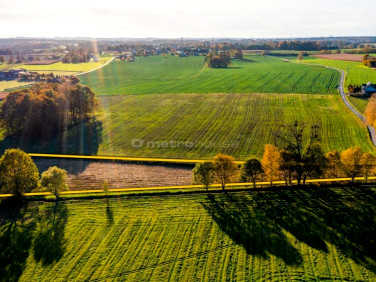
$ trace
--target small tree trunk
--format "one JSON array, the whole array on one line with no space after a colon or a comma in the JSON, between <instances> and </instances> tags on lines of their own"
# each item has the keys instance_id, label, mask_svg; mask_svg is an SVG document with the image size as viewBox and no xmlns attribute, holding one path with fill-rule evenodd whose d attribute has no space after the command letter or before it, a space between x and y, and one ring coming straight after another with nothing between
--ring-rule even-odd
<instances>
[{"instance_id":1,"label":"small tree trunk","mask_svg":"<svg viewBox=\"0 0 376 282\"><path fill-rule=\"evenodd\" d=\"M256 181L253 181L254 187L255 189L256 187Z\"/></svg>"},{"instance_id":2,"label":"small tree trunk","mask_svg":"<svg viewBox=\"0 0 376 282\"><path fill-rule=\"evenodd\" d=\"M299 187L301 183L301 179L302 177L300 173L298 173L297 180L297 184Z\"/></svg>"}]
</instances>

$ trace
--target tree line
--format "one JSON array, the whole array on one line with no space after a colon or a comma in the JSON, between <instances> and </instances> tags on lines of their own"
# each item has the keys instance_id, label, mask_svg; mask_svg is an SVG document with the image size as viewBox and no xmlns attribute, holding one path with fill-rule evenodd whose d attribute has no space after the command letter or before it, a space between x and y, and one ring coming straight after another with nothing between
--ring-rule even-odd
<instances>
[{"instance_id":1,"label":"tree line","mask_svg":"<svg viewBox=\"0 0 376 282\"><path fill-rule=\"evenodd\" d=\"M292 186L294 182L299 186L305 185L307 179L322 178L329 178L350 177L353 183L356 177L364 176L367 183L369 176L376 171L376 157L367 152L363 152L361 148L357 147L350 148L342 152L332 151L324 154L320 144L319 131L319 126L313 124L308 131L304 125L296 123L286 126L280 131L275 133L275 144L265 144L264 153L262 159L252 158L248 159L239 167L235 162L233 157L227 155L219 154L211 161L197 164L193 170L193 182L204 185L207 189L212 183L220 183L224 191L226 183L239 181L244 182L252 182L255 188L257 181L268 181L272 187L274 181L279 180L283 180L286 186Z\"/></svg>"},{"instance_id":2,"label":"tree line","mask_svg":"<svg viewBox=\"0 0 376 282\"><path fill-rule=\"evenodd\" d=\"M0 108L0 123L6 130L7 135L11 137L24 137L47 138L58 132L62 131L66 128L88 119L92 116L98 104L94 93L90 87L79 84L79 80L74 77L69 78L63 78L61 83L35 83L32 87L18 90L11 92L5 99Z\"/></svg>"}]
</instances>

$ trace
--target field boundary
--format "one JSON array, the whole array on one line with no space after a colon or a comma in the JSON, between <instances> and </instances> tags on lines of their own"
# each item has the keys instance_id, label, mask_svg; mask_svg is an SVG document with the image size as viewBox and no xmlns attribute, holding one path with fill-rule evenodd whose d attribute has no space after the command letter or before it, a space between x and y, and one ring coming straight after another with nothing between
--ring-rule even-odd
<instances>
[{"instance_id":1,"label":"field boundary","mask_svg":"<svg viewBox=\"0 0 376 282\"><path fill-rule=\"evenodd\" d=\"M99 160L125 161L133 162L156 163L188 164L192 164L202 163L211 160L206 160L184 159L179 159L157 158L150 158L132 157L110 156L103 156L81 155L70 155L54 154L32 153L27 154L32 157L51 158L61 158L76 159ZM242 164L244 161L235 161L236 164Z\"/></svg>"},{"instance_id":2,"label":"field boundary","mask_svg":"<svg viewBox=\"0 0 376 282\"><path fill-rule=\"evenodd\" d=\"M206 190L202 185L186 185L168 186L146 187L119 188L109 189L108 193L139 192L157 191L164 190L162 191L197 189L200 191L211 191L222 190L221 184L213 184L209 186L210 190ZM330 179L310 179L306 180L306 184L335 183L348 182L352 180L351 178L334 178ZM63 191L59 194L62 196L66 195L83 194L104 193L103 189L92 189L90 190L85 190ZM226 189L225 191L242 187L249 189L253 189L253 183L247 182L242 183L230 183L226 184ZM53 196L52 192L32 192L30 193L25 193L24 196L26 197L41 196ZM261 182L256 182L256 187L259 188L272 187L268 181ZM274 181L272 186L283 186L287 183L283 180L278 181ZM0 198L12 197L12 194L0 194ZM365 177L357 177L353 180L358 181L365 181ZM368 180L375 180L376 176L372 177L368 177ZM293 180L292 183L297 185L297 180Z\"/></svg>"}]
</instances>

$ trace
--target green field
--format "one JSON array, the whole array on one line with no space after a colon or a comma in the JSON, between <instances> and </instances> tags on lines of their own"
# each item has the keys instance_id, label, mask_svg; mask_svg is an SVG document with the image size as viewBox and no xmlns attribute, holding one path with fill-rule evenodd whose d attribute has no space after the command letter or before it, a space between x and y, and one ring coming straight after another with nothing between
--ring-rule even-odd
<instances>
[{"instance_id":1,"label":"green field","mask_svg":"<svg viewBox=\"0 0 376 282\"><path fill-rule=\"evenodd\" d=\"M95 62L72 64L64 64L60 62L54 64L48 65L12 65L4 64L0 65L0 71L4 71L8 70L12 68L22 68L26 69L30 71L36 71L41 74L42 73L53 73L56 75L64 76L67 75L74 75L81 72L86 72L94 69L101 66L110 60L113 57L105 56L100 56L99 62ZM33 82L20 82L16 80L9 81L0 81L0 92L8 89L20 87L31 84Z\"/></svg>"},{"instance_id":2,"label":"green field","mask_svg":"<svg viewBox=\"0 0 376 282\"><path fill-rule=\"evenodd\" d=\"M0 64L0 71L6 71L13 68L17 68L21 65L19 64L12 64L2 63L4 64Z\"/></svg>"},{"instance_id":3,"label":"green field","mask_svg":"<svg viewBox=\"0 0 376 282\"><path fill-rule=\"evenodd\" d=\"M11 209L4 202L0 206L1 213L0 230L0 272L1 280L12 281L18 278L22 281L58 280L91 281L290 281L374 281L376 277L376 257L374 249L376 189L369 188L353 189L319 189L302 191L256 192L240 192L232 193L134 197L112 200L94 200L53 203L29 203L28 207Z\"/></svg>"},{"instance_id":4,"label":"green field","mask_svg":"<svg viewBox=\"0 0 376 282\"><path fill-rule=\"evenodd\" d=\"M349 96L348 98L349 100L360 113L364 113L369 100L368 98L357 97L353 97Z\"/></svg>"},{"instance_id":5,"label":"green field","mask_svg":"<svg viewBox=\"0 0 376 282\"><path fill-rule=\"evenodd\" d=\"M144 94L167 93L304 93L308 94L313 93L321 94L328 93L336 93L339 79L339 73L333 70L317 67L287 63L275 58L249 55L245 57L247 61L234 61L228 69L216 69L204 68L203 56L189 57L158 56L137 58L133 63L128 62L116 61L98 71L81 76L82 83L92 86L98 95Z\"/></svg>"},{"instance_id":6,"label":"green field","mask_svg":"<svg viewBox=\"0 0 376 282\"><path fill-rule=\"evenodd\" d=\"M368 82L376 83L376 70L367 67L363 65L359 62L344 61L323 59L311 57L307 58L305 57L303 61L304 63L317 64L338 68L343 70L347 73L346 78L345 86L347 92L347 86L351 84L356 85L361 85Z\"/></svg>"},{"instance_id":7,"label":"green field","mask_svg":"<svg viewBox=\"0 0 376 282\"><path fill-rule=\"evenodd\" d=\"M41 73L48 73L52 72L58 74L56 75L67 74L74 74L76 73L89 71L96 68L101 66L111 59L111 57L105 56L100 56L99 58L99 62L78 63L76 64L67 64L60 62L54 64L48 65L22 65L17 67L28 69L26 70L33 71L37 71Z\"/></svg>"},{"instance_id":8,"label":"green field","mask_svg":"<svg viewBox=\"0 0 376 282\"><path fill-rule=\"evenodd\" d=\"M283 95L271 94L160 94L149 95L129 95L99 98L102 106L99 121L95 124L86 124L73 129L68 133L43 143L24 140L7 139L0 142L0 150L9 147L23 147L29 152L80 154L114 155L138 157L149 157L199 159L211 158L219 152L230 154L239 159L244 159L252 155L259 157L263 154L264 144L273 142L273 132L285 124L291 123L296 120L307 123L307 127L315 122L322 126L322 144L325 151L336 149L343 150L352 146L359 146L368 151L374 150L365 127L345 106L337 95L287 94ZM132 140L143 140L142 146L136 141L136 147L132 147ZM176 144L163 145L163 141L174 141Z\"/></svg>"},{"instance_id":9,"label":"green field","mask_svg":"<svg viewBox=\"0 0 376 282\"><path fill-rule=\"evenodd\" d=\"M21 82L14 80L7 81L3 80L1 81L0 82L0 91L8 91L13 89L14 88L22 87L23 86L32 84L32 82Z\"/></svg>"}]
</instances>

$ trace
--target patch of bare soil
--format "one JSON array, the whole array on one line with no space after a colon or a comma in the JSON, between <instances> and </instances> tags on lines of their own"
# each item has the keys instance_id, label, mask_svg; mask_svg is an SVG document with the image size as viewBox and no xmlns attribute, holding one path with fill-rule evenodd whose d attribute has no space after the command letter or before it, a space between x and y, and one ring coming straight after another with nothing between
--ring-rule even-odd
<instances>
[{"instance_id":1,"label":"patch of bare soil","mask_svg":"<svg viewBox=\"0 0 376 282\"><path fill-rule=\"evenodd\" d=\"M141 164L118 162L81 160L71 159L58 159L36 158L34 160L41 173L46 170L51 166L55 165L68 171L68 184L71 190L101 189L104 181L107 180L110 188L153 187L183 185L190 185L192 181L192 166L176 165Z\"/></svg>"},{"instance_id":2,"label":"patch of bare soil","mask_svg":"<svg viewBox=\"0 0 376 282\"><path fill-rule=\"evenodd\" d=\"M310 56L324 59L340 60L349 61L362 62L362 57L361 55L353 54L318 54L316 55L312 55Z\"/></svg>"}]
</instances>

